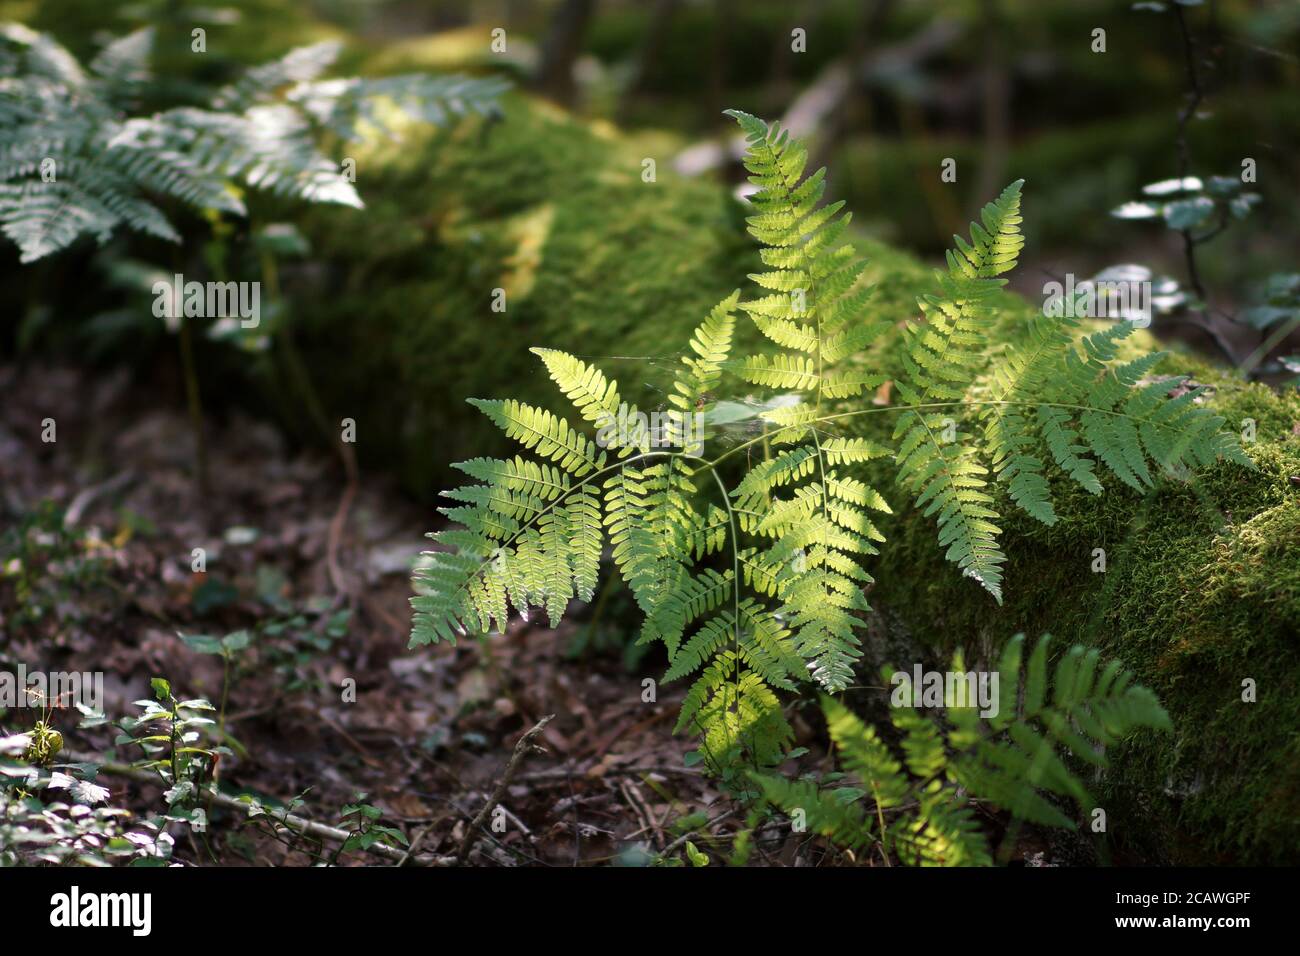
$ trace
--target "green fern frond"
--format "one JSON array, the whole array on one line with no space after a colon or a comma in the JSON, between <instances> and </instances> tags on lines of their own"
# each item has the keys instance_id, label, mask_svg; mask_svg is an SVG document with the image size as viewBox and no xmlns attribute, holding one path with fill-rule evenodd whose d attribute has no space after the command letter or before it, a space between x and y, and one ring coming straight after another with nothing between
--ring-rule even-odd
<instances>
[{"instance_id":1,"label":"green fern frond","mask_svg":"<svg viewBox=\"0 0 1300 956\"><path fill-rule=\"evenodd\" d=\"M747 564L747 580L761 579L760 591L781 599L780 613L792 623L796 651L808 661L812 677L828 690L841 690L851 681L853 662L860 656L857 613L868 609L862 589L870 579L857 556L877 553L870 541L884 539L860 508L881 506L883 499L864 485L831 485L830 466L866 460L883 452L863 442L819 435L823 404L879 387L884 377L858 367L835 367L870 344L888 325L863 319L871 289L860 282L866 265L848 244L838 244L849 219L840 202L823 205L825 169L804 177L807 149L779 128L740 111L728 111L748 137L745 165L757 190L749 198L755 213L746 219L768 271L750 276L753 283L771 294L740 304L763 334L788 352L750 356L727 366L750 383L804 394L803 402L768 409L761 416L775 428L768 439L775 445L797 445L752 469L733 493L744 530L780 539L763 559L764 571ZM793 560L806 570L784 575L777 568ZM793 497L775 498L773 490L791 485Z\"/></svg>"},{"instance_id":2,"label":"green fern frond","mask_svg":"<svg viewBox=\"0 0 1300 956\"><path fill-rule=\"evenodd\" d=\"M901 817L890 829L890 838L901 860L908 865L958 867L991 865L992 859L972 808L960 800L955 791L936 780L921 788L917 796L917 810L914 816Z\"/></svg>"},{"instance_id":3,"label":"green fern frond","mask_svg":"<svg viewBox=\"0 0 1300 956\"><path fill-rule=\"evenodd\" d=\"M509 437L542 456L558 462L563 469L578 477L604 467L606 455L598 446L565 420L546 410L513 400L495 400L469 399L469 403L480 410Z\"/></svg>"},{"instance_id":4,"label":"green fern frond","mask_svg":"<svg viewBox=\"0 0 1300 956\"><path fill-rule=\"evenodd\" d=\"M807 830L827 838L834 844L856 852L871 842L870 824L860 803L847 801L832 791L822 789L809 780L792 780L768 774L757 774L755 778L763 798L790 816L798 819Z\"/></svg>"},{"instance_id":5,"label":"green fern frond","mask_svg":"<svg viewBox=\"0 0 1300 956\"><path fill-rule=\"evenodd\" d=\"M907 378L897 384L899 392L914 409L901 414L896 426L898 481L916 495L916 505L936 519L945 556L984 587L1000 604L1002 597L1002 564L1007 560L997 541L1000 530L985 476L989 473L964 433L956 432L954 416L924 411L914 406L962 401L982 369L993 315L989 300L1005 281L995 277L1013 268L1020 246L1020 181L1016 181L982 211L982 225L972 223L970 243L955 237L956 248L947 253L948 272L936 274L942 295L925 297L920 303L926 320L905 330L903 362ZM1037 490L1032 468L1024 462L1016 493L1030 501Z\"/></svg>"},{"instance_id":6,"label":"green fern frond","mask_svg":"<svg viewBox=\"0 0 1300 956\"><path fill-rule=\"evenodd\" d=\"M979 720L971 709L950 709L956 730L949 740L965 753L953 763L953 778L972 793L992 800L1026 820L1053 825L1072 825L1059 809L1039 795L1041 790L1073 799L1082 811L1090 811L1096 802L1059 754L1068 752L1073 758L1098 767L1106 767L1105 749L1139 728L1171 730L1170 719L1149 689L1131 684L1131 677L1117 661L1101 668L1100 651L1076 646L1061 655L1052 674L1047 669L1051 638L1045 635L1036 645L1025 667L1022 705L1016 705L1021 679L1022 634L1008 642L999 665L1000 695L998 715L985 723L994 733L978 733Z\"/></svg>"},{"instance_id":7,"label":"green fern frond","mask_svg":"<svg viewBox=\"0 0 1300 956\"><path fill-rule=\"evenodd\" d=\"M684 700L675 732L692 727L700 734L706 761L718 772L736 763L741 754L748 753L760 765L771 765L777 761L793 737L793 732L774 693L759 674L742 666L740 657L729 648L718 652L689 690Z\"/></svg>"},{"instance_id":8,"label":"green fern frond","mask_svg":"<svg viewBox=\"0 0 1300 956\"><path fill-rule=\"evenodd\" d=\"M737 290L717 305L695 331L688 345L695 354L684 356L669 399L674 408L683 413L693 413L700 402L704 401L720 381L723 366L729 353L734 333L734 312L738 305L740 292Z\"/></svg>"},{"instance_id":9,"label":"green fern frond","mask_svg":"<svg viewBox=\"0 0 1300 956\"><path fill-rule=\"evenodd\" d=\"M1155 483L1152 466L1169 474L1209 465L1220 458L1253 468L1235 436L1222 430L1223 418L1196 404L1197 392L1189 389L1175 399L1168 396L1183 379L1147 380L1165 353L1151 353L1116 365L1120 344L1135 328L1123 320L1078 342L1073 334L1079 323L1073 317L1044 315L1031 321L1026 338L989 369L985 387L992 400L982 411L984 450L999 481L1006 482L1012 502L1049 526L1057 521L1046 476L1049 463L1093 495L1104 490L1096 470L1098 462L1125 484L1142 493Z\"/></svg>"},{"instance_id":10,"label":"green fern frond","mask_svg":"<svg viewBox=\"0 0 1300 956\"><path fill-rule=\"evenodd\" d=\"M646 450L650 447L651 435L639 417L637 407L621 402L616 383L609 381L599 369L563 352L549 349L532 348L532 352L542 358L551 378L585 418L600 430L597 436L604 448L616 449L619 457L625 457L635 449Z\"/></svg>"},{"instance_id":11,"label":"green fern frond","mask_svg":"<svg viewBox=\"0 0 1300 956\"><path fill-rule=\"evenodd\" d=\"M909 796L909 782L902 766L879 737L874 727L866 724L841 703L832 698L823 697L822 705L830 738L846 771L853 774L872 796L875 803L884 810L904 804Z\"/></svg>"}]
</instances>

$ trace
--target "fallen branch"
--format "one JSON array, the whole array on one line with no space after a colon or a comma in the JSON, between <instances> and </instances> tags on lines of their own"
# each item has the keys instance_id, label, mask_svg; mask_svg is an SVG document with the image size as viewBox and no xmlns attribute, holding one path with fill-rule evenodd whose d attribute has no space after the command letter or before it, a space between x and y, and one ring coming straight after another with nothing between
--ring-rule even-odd
<instances>
[{"instance_id":1,"label":"fallen branch","mask_svg":"<svg viewBox=\"0 0 1300 956\"><path fill-rule=\"evenodd\" d=\"M689 831L683 834L666 846L659 854L660 859L666 859L690 839L697 837L702 833L706 833L715 825L735 815L736 809L731 809L719 814L706 822L703 826Z\"/></svg>"},{"instance_id":2,"label":"fallen branch","mask_svg":"<svg viewBox=\"0 0 1300 956\"><path fill-rule=\"evenodd\" d=\"M336 843L346 842L352 834L345 830L319 823L291 813L277 815L267 812L267 818L297 833ZM122 764L109 762L102 763L92 757L65 752L69 763L89 763L97 766L100 772L132 780L141 784L159 785L163 783L156 775ZM410 859L407 851L380 843L376 843L364 848L368 852L386 858L400 865L449 866L456 862L456 858L433 856ZM227 809L247 813L250 805L242 800L217 792L210 795L213 803Z\"/></svg>"},{"instance_id":3,"label":"fallen branch","mask_svg":"<svg viewBox=\"0 0 1300 956\"><path fill-rule=\"evenodd\" d=\"M814 137L819 127L839 109L857 82L869 83L887 80L943 51L962 35L962 26L955 21L939 20L909 39L880 49L864 57L855 66L841 59L830 63L809 87L797 97L781 120L781 125L792 137L806 139ZM687 147L674 158L673 167L680 175L692 177L743 158L747 147L744 134L728 137L724 143L711 139Z\"/></svg>"},{"instance_id":4,"label":"fallen branch","mask_svg":"<svg viewBox=\"0 0 1300 956\"><path fill-rule=\"evenodd\" d=\"M493 792L467 829L456 857L457 862L463 864L472 848L480 828L488 816L503 797L516 770L525 755L529 752L546 753L541 747L534 746L532 742L556 716L552 714L544 717L533 727L521 736L503 775Z\"/></svg>"}]
</instances>

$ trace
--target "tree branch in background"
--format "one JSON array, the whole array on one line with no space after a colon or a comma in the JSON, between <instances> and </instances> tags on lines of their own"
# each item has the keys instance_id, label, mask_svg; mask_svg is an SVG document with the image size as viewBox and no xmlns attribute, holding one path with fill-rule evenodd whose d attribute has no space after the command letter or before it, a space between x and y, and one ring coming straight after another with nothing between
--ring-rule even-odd
<instances>
[{"instance_id":1,"label":"tree branch in background","mask_svg":"<svg viewBox=\"0 0 1300 956\"><path fill-rule=\"evenodd\" d=\"M982 105L983 153L978 183L972 202L979 203L979 197L992 195L1004 181L1011 127L1010 105L1011 89L1007 58L1007 33L1009 26L1002 14L998 0L982 0L981 7L983 30L983 66L981 82ZM978 213L979 204L969 211L972 216Z\"/></svg>"},{"instance_id":2,"label":"tree branch in background","mask_svg":"<svg viewBox=\"0 0 1300 956\"><path fill-rule=\"evenodd\" d=\"M806 139L816 136L827 117L837 110L855 86L855 77L868 86L879 77L890 76L923 62L947 48L961 36L963 29L961 24L951 20L939 20L905 41L880 48L854 64L842 60L829 64L817 79L793 103L780 122L792 137ZM747 142L742 134L720 141L712 139L694 144L677 155L672 163L680 175L697 176L743 158Z\"/></svg>"},{"instance_id":3,"label":"tree branch in background","mask_svg":"<svg viewBox=\"0 0 1300 956\"><path fill-rule=\"evenodd\" d=\"M1181 237L1188 282L1197 297L1197 308L1189 310L1192 324L1205 332L1224 355L1235 367L1241 364L1234 347L1215 325L1196 257L1196 247L1216 237L1227 226L1224 220L1216 229L1197 238L1190 227L1178 230ZM1175 3L1173 9L1179 26L1188 84L1187 102L1178 117L1176 141L1177 157L1177 175L1181 183L1190 175L1190 148L1188 142L1188 127L1204 99L1204 91L1197 68L1195 45L1181 4Z\"/></svg>"},{"instance_id":4,"label":"tree branch in background","mask_svg":"<svg viewBox=\"0 0 1300 956\"><path fill-rule=\"evenodd\" d=\"M1189 175L1190 155L1187 139L1187 127L1202 102L1204 96L1196 67L1194 43L1181 5L1174 3L1173 8L1179 25L1183 47L1189 88L1187 103L1179 115L1176 140L1178 153L1177 160L1178 177L1181 181ZM1202 303L1206 303L1207 297L1199 275L1195 254L1196 241L1190 228L1180 230L1183 242L1189 282Z\"/></svg>"},{"instance_id":5,"label":"tree branch in background","mask_svg":"<svg viewBox=\"0 0 1300 956\"><path fill-rule=\"evenodd\" d=\"M656 0L650 25L644 40L638 50L628 79L620 95L615 115L621 119L626 116L633 100L643 86L662 45L673 17L677 11L679 0Z\"/></svg>"},{"instance_id":6,"label":"tree branch in background","mask_svg":"<svg viewBox=\"0 0 1300 956\"><path fill-rule=\"evenodd\" d=\"M534 84L535 89L545 97L566 106L572 103L575 91L573 69L581 50L584 37L595 7L595 0L565 0L552 21L542 46L540 61Z\"/></svg>"}]
</instances>

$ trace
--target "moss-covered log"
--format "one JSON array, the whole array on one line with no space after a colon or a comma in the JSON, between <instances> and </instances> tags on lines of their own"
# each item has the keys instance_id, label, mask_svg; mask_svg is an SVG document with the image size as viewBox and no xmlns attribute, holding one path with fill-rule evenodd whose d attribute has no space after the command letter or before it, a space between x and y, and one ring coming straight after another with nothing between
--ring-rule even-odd
<instances>
[{"instance_id":1,"label":"moss-covered log","mask_svg":"<svg viewBox=\"0 0 1300 956\"><path fill-rule=\"evenodd\" d=\"M656 139L630 140L599 124L586 124L531 98L515 94L505 100L503 121L466 121L450 131L412 131L401 148L379 144L357 153L358 186L367 201L366 210L313 209L306 226L318 263L287 279L310 367L330 370L319 382L331 414L357 419L358 447L370 462L396 468L409 490L428 499L449 476L448 461L496 450L499 437L464 400L468 397L515 397L563 411L544 369L527 348L538 344L593 358L624 385L624 394L643 408L658 408L692 330L716 303L744 283L759 261L744 232L744 208L723 184L683 179L670 172L668 151ZM860 240L881 290L902 316L911 310L912 289L926 271L909 258L868 240ZM655 160L654 181L645 181L646 159ZM504 294L504 311L493 311L496 289ZM746 323L739 334L757 338Z\"/></svg>"},{"instance_id":2,"label":"moss-covered log","mask_svg":"<svg viewBox=\"0 0 1300 956\"><path fill-rule=\"evenodd\" d=\"M723 188L674 179L659 154L653 183L643 180L643 160L656 154L518 95L505 103L505 121L467 122L448 132L412 133L402 147L376 146L357 154L358 185L369 206L364 211L315 210L307 228L315 253L327 263L308 281L292 285L311 367L331 369L323 385L331 411L358 419L359 448L373 460L396 465L409 488L426 495L447 475L445 463L483 450L488 434L465 398L510 396L550 404L555 398L530 346L543 344L601 358L610 373L635 385L653 380L684 346L691 330L715 303L740 285L756 260L743 238L742 209Z\"/></svg>"}]
</instances>

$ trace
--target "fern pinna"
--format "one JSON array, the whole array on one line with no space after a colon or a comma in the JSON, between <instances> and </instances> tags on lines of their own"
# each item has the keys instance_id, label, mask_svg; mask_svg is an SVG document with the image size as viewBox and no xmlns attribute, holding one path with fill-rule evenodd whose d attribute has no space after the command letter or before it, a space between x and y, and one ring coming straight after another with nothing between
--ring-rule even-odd
<instances>
[{"instance_id":1,"label":"fern pinna","mask_svg":"<svg viewBox=\"0 0 1300 956\"><path fill-rule=\"evenodd\" d=\"M999 661L999 706L987 719L949 687L944 702L946 721L905 706L891 708L890 719L903 752L901 761L875 731L833 698L823 698L823 710L840 764L859 785L822 788L807 779L793 781L771 774L754 774L766 800L851 853L870 848L914 865L987 865L993 861L966 797L983 800L1009 812L1013 818L1047 826L1074 827L1056 798L1073 801L1083 815L1096 810L1096 800L1056 752L1067 748L1075 758L1097 768L1107 766L1105 748L1137 728L1170 729L1169 717L1148 689L1133 684L1131 676L1117 661L1101 666L1099 651L1075 645L1060 657L1053 675L1048 673L1048 635L1037 641L1022 672L1023 634L1007 643ZM965 670L959 653L952 664L955 674ZM904 674L899 675L905 696L911 691ZM892 679L888 667L882 675L887 685Z\"/></svg>"},{"instance_id":2,"label":"fern pinna","mask_svg":"<svg viewBox=\"0 0 1300 956\"><path fill-rule=\"evenodd\" d=\"M511 609L543 608L554 626L572 598L591 599L606 548L645 616L640 640L665 645L669 679L693 677L677 726L699 731L706 763L736 782L743 766L777 761L792 736L776 694L810 681L831 694L844 690L852 680L871 576L865 565L884 540L871 515L890 511L883 494L864 480L861 465L873 460L894 464L899 481L936 522L948 558L1000 600L1003 562L993 477L1016 507L1052 523L1049 468L1099 494L1103 469L1139 489L1154 482L1152 465L1171 472L1225 458L1250 464L1219 418L1195 403L1196 390L1168 399L1178 380L1144 381L1160 355L1116 364L1119 341L1133 329L1123 321L1079 340L1074 318L1038 316L1007 352L992 356L987 332L995 319L993 298L1019 253L1020 182L1007 188L955 248L901 342L904 375L895 382L902 404L881 407L863 398L885 381L866 352L899 317L874 314L862 262L844 240L849 218L838 203L821 205L825 170L804 176L806 149L779 129L744 113L731 112L749 138L746 164L755 187L749 225L767 270L752 277L762 294L748 300L731 294L699 325L678 368L661 429L654 429L601 370L564 352L535 349L555 383L574 405L581 424L515 400L470 400L534 457L478 458L457 466L476 482L449 492L452 528L431 535L439 546L416 572L412 646L505 627ZM762 433L708 459L709 430L726 419L713 397L725 375L780 392L762 407ZM737 316L742 311L776 348L743 358L730 356ZM856 416L897 414L893 448L851 433ZM725 479L741 452L755 458L733 489ZM702 408L703 430L691 426Z\"/></svg>"}]
</instances>

